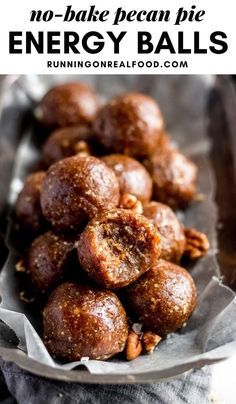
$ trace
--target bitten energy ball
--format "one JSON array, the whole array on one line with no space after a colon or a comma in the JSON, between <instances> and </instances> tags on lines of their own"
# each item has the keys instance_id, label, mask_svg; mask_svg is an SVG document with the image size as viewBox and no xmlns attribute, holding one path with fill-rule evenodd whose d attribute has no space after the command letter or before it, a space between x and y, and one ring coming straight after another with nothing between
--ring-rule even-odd
<instances>
[{"instance_id":1,"label":"bitten energy ball","mask_svg":"<svg viewBox=\"0 0 236 404\"><path fill-rule=\"evenodd\" d=\"M91 359L104 360L109 358L120 352L124 349L128 334L127 320L125 311L117 296L113 293L109 291L102 291L97 289L84 286L80 286L72 283L65 283L57 288L50 297L44 311L44 343L51 354L72 361L80 360L83 356Z\"/></svg>"},{"instance_id":2,"label":"bitten energy ball","mask_svg":"<svg viewBox=\"0 0 236 404\"><path fill-rule=\"evenodd\" d=\"M90 87L83 83L77 82L71 82L55 86L49 90L43 98L36 110L36 116L46 127L64 127L74 125L92 123L99 108L99 100L96 94Z\"/></svg>"},{"instance_id":3,"label":"bitten energy ball","mask_svg":"<svg viewBox=\"0 0 236 404\"><path fill-rule=\"evenodd\" d=\"M52 226L58 230L76 230L88 222L94 216L101 211L107 209L111 209L117 206L119 201L119 186L118 181L113 171L104 163L100 160L94 157L81 157L75 156L67 158L56 163L50 167L42 184L41 203L43 213Z\"/></svg>"},{"instance_id":4,"label":"bitten energy ball","mask_svg":"<svg viewBox=\"0 0 236 404\"><path fill-rule=\"evenodd\" d=\"M152 177L154 194L155 199L159 201L167 204L172 207L183 208L192 200L196 197L196 188L197 168L195 164L178 151L174 150L168 150L159 154L155 154L145 161L145 164Z\"/></svg>"},{"instance_id":5,"label":"bitten energy ball","mask_svg":"<svg viewBox=\"0 0 236 404\"><path fill-rule=\"evenodd\" d=\"M39 231L44 221L41 207L40 203L40 199L42 182L45 177L45 172L41 171L30 175L26 177L24 185L22 190L20 193L16 202L15 209L16 214L21 224L24 228L35 232Z\"/></svg>"},{"instance_id":6,"label":"bitten energy ball","mask_svg":"<svg viewBox=\"0 0 236 404\"><path fill-rule=\"evenodd\" d=\"M161 336L164 336L169 333L173 332L182 327L191 315L196 305L196 288L193 279L185 269L167 261L160 260L146 273L133 284L128 287L126 291L127 302L132 313L145 327Z\"/></svg>"},{"instance_id":7,"label":"bitten energy ball","mask_svg":"<svg viewBox=\"0 0 236 404\"><path fill-rule=\"evenodd\" d=\"M32 282L38 291L45 292L51 290L61 283L71 269L72 264L72 256L71 254L74 247L74 242L66 238L62 235L58 235L50 231L49 231L35 239L30 248L28 253L27 268L29 270ZM79 265L78 261L76 265Z\"/></svg>"},{"instance_id":8,"label":"bitten energy ball","mask_svg":"<svg viewBox=\"0 0 236 404\"><path fill-rule=\"evenodd\" d=\"M81 235L78 245L78 255L82 267L94 281L107 288L121 288L136 280L139 276L146 272L156 261L160 255L160 238L154 225L142 215L136 214L129 210L121 209L114 209L103 213L95 217L87 226Z\"/></svg>"},{"instance_id":9,"label":"bitten energy ball","mask_svg":"<svg viewBox=\"0 0 236 404\"><path fill-rule=\"evenodd\" d=\"M43 158L45 163L49 166L54 163L64 158L83 153L85 155L91 154L90 142L91 130L87 126L83 126L73 126L55 130L49 137L45 143L43 149Z\"/></svg>"},{"instance_id":10,"label":"bitten energy ball","mask_svg":"<svg viewBox=\"0 0 236 404\"><path fill-rule=\"evenodd\" d=\"M157 202L152 201L143 207L143 213L156 227L161 236L161 258L165 259L165 260L178 263L183 255L185 248L186 240L184 230L184 226L180 222L172 209L168 206L164 204Z\"/></svg>"},{"instance_id":11,"label":"bitten energy ball","mask_svg":"<svg viewBox=\"0 0 236 404\"><path fill-rule=\"evenodd\" d=\"M149 202L152 194L152 180L149 174L143 165L136 160L130 157L124 155L118 154L114 154L103 157L102 159L114 172L119 181L120 189L121 194L130 194L135 196L143 203Z\"/></svg>"},{"instance_id":12,"label":"bitten energy ball","mask_svg":"<svg viewBox=\"0 0 236 404\"><path fill-rule=\"evenodd\" d=\"M143 157L153 152L161 140L164 126L163 119L159 108L155 100L145 95L137 93L127 93L114 98L110 102L104 106L98 114L94 124L94 131L99 142L108 150L112 152L121 153L136 157Z\"/></svg>"}]
</instances>

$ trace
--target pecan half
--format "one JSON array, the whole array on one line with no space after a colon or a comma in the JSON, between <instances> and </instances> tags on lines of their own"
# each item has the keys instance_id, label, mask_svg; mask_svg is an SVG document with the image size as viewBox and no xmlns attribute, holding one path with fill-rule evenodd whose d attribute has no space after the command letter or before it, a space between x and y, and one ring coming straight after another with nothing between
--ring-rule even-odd
<instances>
[{"instance_id":1,"label":"pecan half","mask_svg":"<svg viewBox=\"0 0 236 404\"><path fill-rule=\"evenodd\" d=\"M136 213L141 214L143 213L143 209L142 204L137 198L137 197L131 194L127 193L126 193L121 196L119 207L125 209L129 209Z\"/></svg>"},{"instance_id":2,"label":"pecan half","mask_svg":"<svg viewBox=\"0 0 236 404\"><path fill-rule=\"evenodd\" d=\"M142 350L142 346L139 335L137 335L134 331L130 330L129 333L127 340L126 345L125 351L127 360L133 360L139 356L141 354Z\"/></svg>"},{"instance_id":3,"label":"pecan half","mask_svg":"<svg viewBox=\"0 0 236 404\"><path fill-rule=\"evenodd\" d=\"M161 340L161 337L158 335L150 331L146 331L148 332L144 332L142 339L143 347L145 352L147 353L151 353L155 350L154 349Z\"/></svg>"},{"instance_id":4,"label":"pecan half","mask_svg":"<svg viewBox=\"0 0 236 404\"><path fill-rule=\"evenodd\" d=\"M209 248L210 247L209 242L207 236L203 233L200 232L193 228L185 228L184 233L185 231L186 242L184 254L186 256L193 260L197 259L205 255Z\"/></svg>"}]
</instances>

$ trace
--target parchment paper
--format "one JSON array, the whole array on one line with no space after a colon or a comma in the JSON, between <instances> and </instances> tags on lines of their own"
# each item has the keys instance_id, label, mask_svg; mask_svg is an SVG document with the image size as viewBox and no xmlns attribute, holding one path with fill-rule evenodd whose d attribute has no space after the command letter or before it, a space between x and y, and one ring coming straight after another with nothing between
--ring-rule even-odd
<instances>
[{"instance_id":1,"label":"parchment paper","mask_svg":"<svg viewBox=\"0 0 236 404\"><path fill-rule=\"evenodd\" d=\"M169 133L182 150L196 162L199 168L199 191L205 195L203 202L195 204L184 213L178 213L187 226L193 226L206 233L210 241L211 248L207 256L195 263L189 269L197 284L198 298L198 305L187 326L160 343L153 355L141 356L134 361L127 362L121 358L104 362L91 360L82 363L92 374L121 375L129 376L151 372L156 380L160 377L178 374L180 369L186 370L209 363L213 363L232 354L236 349L236 303L234 291L223 285L219 277L219 268L216 260L217 244L216 230L217 226L217 210L214 202L215 180L209 161L208 154L211 145L207 136L207 123L206 100L214 84L214 77L210 76L83 76L75 78L93 85L104 100L118 93L131 90L143 92L152 96L158 101L163 112ZM26 352L29 357L39 362L55 368L55 375L58 368L70 369L81 364L79 363L60 364L52 359L46 350L38 333L40 329L38 319L33 316L27 305L19 300L14 267L19 255L10 244L10 254L0 274L0 294L2 298L0 309L0 318L4 323L0 323L0 356L2 348L18 348ZM11 124L14 125L22 112L34 107L35 103L54 82L72 80L76 77L54 76L38 76L22 77L13 83L4 94L2 101L4 115L10 107L21 108ZM23 180L31 164L38 159L38 151L32 140L31 128L26 125L14 158L13 176L7 198L10 205L14 203L16 197L22 186ZM1 160L4 154L1 142L5 134L0 132Z\"/></svg>"}]
</instances>

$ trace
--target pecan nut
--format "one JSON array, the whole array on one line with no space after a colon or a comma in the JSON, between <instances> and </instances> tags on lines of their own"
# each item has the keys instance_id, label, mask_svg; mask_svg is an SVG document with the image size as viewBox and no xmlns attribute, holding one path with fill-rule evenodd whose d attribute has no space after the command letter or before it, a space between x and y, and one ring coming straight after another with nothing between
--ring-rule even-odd
<instances>
[{"instance_id":1,"label":"pecan nut","mask_svg":"<svg viewBox=\"0 0 236 404\"><path fill-rule=\"evenodd\" d=\"M161 337L158 335L150 331L146 331L148 332L144 332L142 339L143 347L145 352L147 353L151 353L155 350L154 349L161 340Z\"/></svg>"},{"instance_id":2,"label":"pecan nut","mask_svg":"<svg viewBox=\"0 0 236 404\"><path fill-rule=\"evenodd\" d=\"M204 233L200 232L193 228L185 228L185 234L186 242L184 254L186 256L193 260L197 259L205 255L209 248L210 247L209 242L207 237Z\"/></svg>"},{"instance_id":3,"label":"pecan nut","mask_svg":"<svg viewBox=\"0 0 236 404\"><path fill-rule=\"evenodd\" d=\"M126 345L125 351L127 360L131 361L138 357L141 354L142 350L142 346L139 335L138 335L133 331L131 330L129 333L127 340Z\"/></svg>"},{"instance_id":4,"label":"pecan nut","mask_svg":"<svg viewBox=\"0 0 236 404\"><path fill-rule=\"evenodd\" d=\"M142 204L137 198L137 197L131 194L127 193L126 193L121 196L119 207L125 209L129 209L136 213L141 214L143 213L143 209Z\"/></svg>"}]
</instances>

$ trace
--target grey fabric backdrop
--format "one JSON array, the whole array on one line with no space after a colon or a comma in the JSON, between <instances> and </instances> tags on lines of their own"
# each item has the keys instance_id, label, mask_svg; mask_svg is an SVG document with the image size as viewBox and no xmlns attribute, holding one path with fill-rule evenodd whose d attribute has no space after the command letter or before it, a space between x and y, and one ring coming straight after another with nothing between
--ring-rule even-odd
<instances>
[{"instance_id":1,"label":"grey fabric backdrop","mask_svg":"<svg viewBox=\"0 0 236 404\"><path fill-rule=\"evenodd\" d=\"M131 403L138 404L180 404L184 403L189 404L208 404L210 401L210 369L206 367L200 370L193 370L185 374L181 377L172 381L147 385L94 385L56 382L34 376L20 369L14 364L4 362L0 360L0 404L11 404L15 403L24 404L44 404L48 403L53 404L104 404L108 403L117 404L127 404Z\"/></svg>"}]
</instances>

